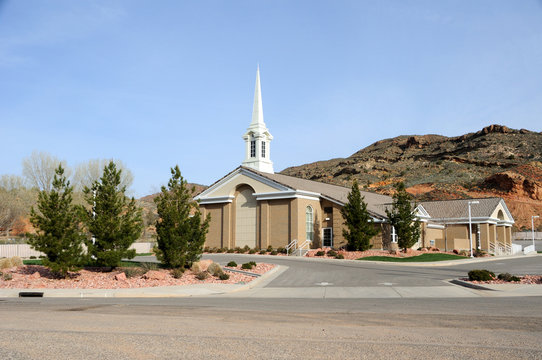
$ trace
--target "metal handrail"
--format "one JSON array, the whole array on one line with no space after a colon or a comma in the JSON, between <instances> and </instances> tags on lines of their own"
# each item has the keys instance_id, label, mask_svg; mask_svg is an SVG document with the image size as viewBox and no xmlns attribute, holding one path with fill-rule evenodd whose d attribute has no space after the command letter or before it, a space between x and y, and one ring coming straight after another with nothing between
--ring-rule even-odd
<instances>
[{"instance_id":1,"label":"metal handrail","mask_svg":"<svg viewBox=\"0 0 542 360\"><path fill-rule=\"evenodd\" d=\"M304 250L308 251L310 248L310 244L313 242L310 240L305 240L305 242L298 247L299 255L300 256L304 255L302 253L303 249Z\"/></svg>"},{"instance_id":2,"label":"metal handrail","mask_svg":"<svg viewBox=\"0 0 542 360\"><path fill-rule=\"evenodd\" d=\"M294 250L297 248L297 239L295 239L291 241L286 247L286 252L288 256L289 254L289 250L293 248L294 247L295 247Z\"/></svg>"}]
</instances>

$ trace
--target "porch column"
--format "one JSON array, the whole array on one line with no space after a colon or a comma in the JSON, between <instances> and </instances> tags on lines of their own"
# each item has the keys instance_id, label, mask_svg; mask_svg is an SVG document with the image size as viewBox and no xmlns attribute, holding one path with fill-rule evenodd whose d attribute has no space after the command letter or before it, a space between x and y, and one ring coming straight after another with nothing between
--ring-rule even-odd
<instances>
[{"instance_id":1,"label":"porch column","mask_svg":"<svg viewBox=\"0 0 542 360\"><path fill-rule=\"evenodd\" d=\"M262 249L266 249L270 245L269 240L269 206L268 201L259 201L260 207L260 245Z\"/></svg>"},{"instance_id":2,"label":"porch column","mask_svg":"<svg viewBox=\"0 0 542 360\"><path fill-rule=\"evenodd\" d=\"M489 224L485 223L481 224L479 224L480 228L480 241L481 249L487 252L489 251L490 243Z\"/></svg>"},{"instance_id":3,"label":"porch column","mask_svg":"<svg viewBox=\"0 0 542 360\"><path fill-rule=\"evenodd\" d=\"M503 226L497 226L497 238L499 243L503 245L507 244L506 243L505 227Z\"/></svg>"},{"instance_id":4,"label":"porch column","mask_svg":"<svg viewBox=\"0 0 542 360\"><path fill-rule=\"evenodd\" d=\"M232 247L231 241L232 237L232 225L231 221L232 217L232 203L227 203L223 208L222 215L223 213L222 230L222 246L228 248L228 249Z\"/></svg>"}]
</instances>

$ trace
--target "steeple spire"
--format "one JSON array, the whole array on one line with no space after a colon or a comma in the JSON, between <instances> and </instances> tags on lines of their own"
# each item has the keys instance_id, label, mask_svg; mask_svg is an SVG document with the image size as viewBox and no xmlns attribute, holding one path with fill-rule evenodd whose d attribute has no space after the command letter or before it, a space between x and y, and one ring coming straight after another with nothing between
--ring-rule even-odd
<instances>
[{"instance_id":1,"label":"steeple spire","mask_svg":"<svg viewBox=\"0 0 542 360\"><path fill-rule=\"evenodd\" d=\"M270 159L270 142L273 138L266 126L263 117L263 110L261 90L259 64L257 69L253 108L252 120L246 132L243 136L245 143L245 150L246 154L242 166L250 167L256 170L268 173L274 173L273 164Z\"/></svg>"},{"instance_id":2,"label":"steeple spire","mask_svg":"<svg viewBox=\"0 0 542 360\"><path fill-rule=\"evenodd\" d=\"M253 106L252 121L249 127L257 126L261 126L265 127L263 116L263 109L261 92L260 77L259 64L257 68L256 81Z\"/></svg>"}]
</instances>

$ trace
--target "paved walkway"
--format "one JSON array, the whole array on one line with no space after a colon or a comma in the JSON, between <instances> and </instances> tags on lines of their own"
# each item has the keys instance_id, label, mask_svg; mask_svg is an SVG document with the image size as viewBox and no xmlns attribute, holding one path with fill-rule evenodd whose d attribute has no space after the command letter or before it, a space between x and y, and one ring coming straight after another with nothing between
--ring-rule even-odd
<instances>
[{"instance_id":1,"label":"paved walkway","mask_svg":"<svg viewBox=\"0 0 542 360\"><path fill-rule=\"evenodd\" d=\"M466 270L470 268L488 268L491 263L494 267L534 269L536 272L542 264L542 256L460 260L453 262L427 263L383 263L342 260L253 256L228 254L209 256L219 262L223 262L233 257L250 261L254 259L275 263L279 265L271 271L247 284L214 284L124 289L0 289L0 297L18 297L20 292L42 291L44 297L114 298L123 297L166 297L211 296L257 298L300 298L349 299L374 298L452 298L477 297L542 296L542 285L520 285L516 284L488 285L475 289L451 283L450 280L466 275Z\"/></svg>"}]
</instances>

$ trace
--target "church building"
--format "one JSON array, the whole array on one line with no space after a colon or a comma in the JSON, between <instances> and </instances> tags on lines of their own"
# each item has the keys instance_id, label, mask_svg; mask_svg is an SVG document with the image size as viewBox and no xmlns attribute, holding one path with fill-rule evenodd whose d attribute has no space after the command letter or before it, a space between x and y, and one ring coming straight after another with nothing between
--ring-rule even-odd
<instances>
[{"instance_id":1,"label":"church building","mask_svg":"<svg viewBox=\"0 0 542 360\"><path fill-rule=\"evenodd\" d=\"M264 121L259 69L257 69L252 119L243 137L245 144L245 158L241 165L223 177L197 196L203 216L211 214L211 221L205 245L209 247L224 248L244 247L265 249L269 247L313 248L328 247L339 248L347 244L343 236L344 220L340 211L346 203L350 188L275 173L271 159L271 142L273 138ZM451 200L438 202L425 202L418 205L416 213L422 224L422 234L415 248L432 246L444 249L469 249L469 243L466 200ZM499 198L479 199L479 206L472 205L476 215L470 218L472 233L475 245L487 251L511 245L511 227L514 221L503 200ZM374 249L397 249L397 240L394 229L387 223L385 209L392 204L392 197L371 192L361 191L375 225L381 228L381 233L371 240Z\"/></svg>"}]
</instances>

